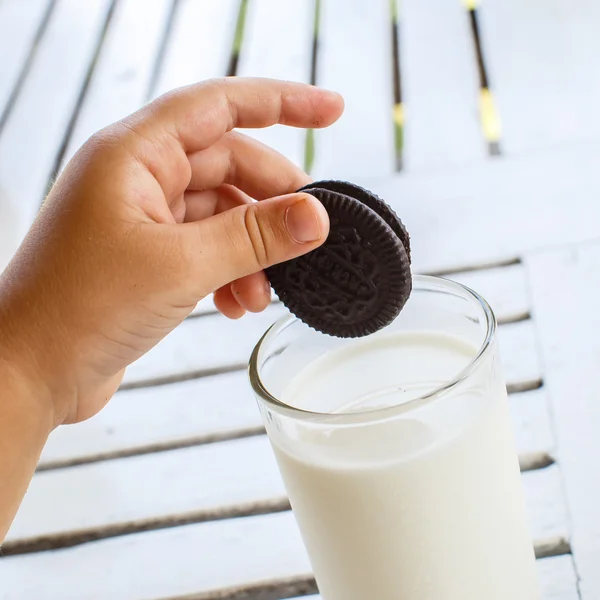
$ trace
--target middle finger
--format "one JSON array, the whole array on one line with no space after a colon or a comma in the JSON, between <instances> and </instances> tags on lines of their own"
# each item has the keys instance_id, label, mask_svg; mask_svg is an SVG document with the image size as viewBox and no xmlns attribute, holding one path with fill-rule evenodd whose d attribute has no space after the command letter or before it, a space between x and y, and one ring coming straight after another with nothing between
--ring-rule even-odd
<instances>
[{"instance_id":1,"label":"middle finger","mask_svg":"<svg viewBox=\"0 0 600 600\"><path fill-rule=\"evenodd\" d=\"M293 192L312 181L308 175L279 152L244 134L233 131L223 136L216 144L209 148L187 156L193 173L187 190L201 191L214 188L224 183L233 185L255 199L261 200Z\"/></svg>"}]
</instances>

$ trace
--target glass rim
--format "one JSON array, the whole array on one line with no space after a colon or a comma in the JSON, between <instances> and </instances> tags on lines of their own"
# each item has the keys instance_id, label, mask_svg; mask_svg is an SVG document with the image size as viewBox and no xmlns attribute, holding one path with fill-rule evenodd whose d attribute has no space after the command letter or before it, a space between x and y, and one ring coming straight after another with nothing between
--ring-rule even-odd
<instances>
[{"instance_id":1,"label":"glass rim","mask_svg":"<svg viewBox=\"0 0 600 600\"><path fill-rule=\"evenodd\" d=\"M258 362L262 348L294 322L302 322L295 315L290 314L280 318L268 328L254 347L249 361L248 372L252 389L262 402L278 413L297 419L317 421L335 420L337 424L354 424L366 421L383 420L432 402L441 397L458 386L476 370L489 352L496 334L497 324L495 315L488 302L478 293L467 286L444 277L423 275L413 275L413 291L426 288L428 284L433 285L439 282L448 289L465 294L483 310L486 322L485 336L477 352L467 366L446 382L430 391L408 401L387 407L349 413L331 413L305 410L285 403L271 394L261 379Z\"/></svg>"}]
</instances>

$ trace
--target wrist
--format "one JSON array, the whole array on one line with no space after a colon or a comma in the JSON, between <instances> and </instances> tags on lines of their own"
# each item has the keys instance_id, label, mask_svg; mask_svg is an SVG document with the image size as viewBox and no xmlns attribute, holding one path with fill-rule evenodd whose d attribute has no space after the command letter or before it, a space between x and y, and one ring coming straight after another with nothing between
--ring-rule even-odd
<instances>
[{"instance_id":1,"label":"wrist","mask_svg":"<svg viewBox=\"0 0 600 600\"><path fill-rule=\"evenodd\" d=\"M0 406L8 409L21 417L27 418L28 422L35 423L41 433L49 434L59 423L51 392L29 369L23 368L19 361L12 359L8 359L3 355L4 347L0 351Z\"/></svg>"},{"instance_id":2,"label":"wrist","mask_svg":"<svg viewBox=\"0 0 600 600\"><path fill-rule=\"evenodd\" d=\"M0 458L0 545L5 536L34 473L43 448L55 424L55 417L53 405L43 386L39 386L15 364L14 360L8 360L4 354L0 354ZM3 353L6 349L4 336L2 339L0 352Z\"/></svg>"},{"instance_id":3,"label":"wrist","mask_svg":"<svg viewBox=\"0 0 600 600\"><path fill-rule=\"evenodd\" d=\"M18 324L18 320L11 317L0 304L0 405L11 404L14 410L18 409L31 411L30 418L38 420L43 429L47 424L50 430L56 426L59 421L53 395L50 388L42 376L33 352L28 349L28 344L25 333Z\"/></svg>"}]
</instances>

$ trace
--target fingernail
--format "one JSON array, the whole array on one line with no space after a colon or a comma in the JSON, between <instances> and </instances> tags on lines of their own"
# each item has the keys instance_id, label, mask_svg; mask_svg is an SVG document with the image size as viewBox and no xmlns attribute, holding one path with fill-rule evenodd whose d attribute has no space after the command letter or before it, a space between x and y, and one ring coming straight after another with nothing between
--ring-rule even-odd
<instances>
[{"instance_id":1,"label":"fingernail","mask_svg":"<svg viewBox=\"0 0 600 600\"><path fill-rule=\"evenodd\" d=\"M318 201L314 198L310 197L306 197L287 208L285 216L285 222L289 235L298 243L305 243L319 240L321 236L321 228L319 215L317 211L319 210Z\"/></svg>"}]
</instances>

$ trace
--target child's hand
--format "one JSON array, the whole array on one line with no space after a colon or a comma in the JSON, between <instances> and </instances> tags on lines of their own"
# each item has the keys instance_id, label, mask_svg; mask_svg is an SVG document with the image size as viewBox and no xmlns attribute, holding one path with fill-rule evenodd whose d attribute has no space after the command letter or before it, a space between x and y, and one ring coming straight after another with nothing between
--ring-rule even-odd
<instances>
[{"instance_id":1,"label":"child's hand","mask_svg":"<svg viewBox=\"0 0 600 600\"><path fill-rule=\"evenodd\" d=\"M26 240L0 280L0 328L3 334L0 356L25 378L35 382L41 395L49 394L53 401L54 424L84 420L100 410L117 389L126 366L153 347L191 312L198 300L215 291L215 304L226 315L237 319L247 310L260 311L266 307L271 296L262 268L304 254L324 242L328 232L327 214L317 200L305 194L289 194L310 180L307 175L271 149L231 129L235 127L263 127L278 123L299 127L324 127L334 122L344 109L340 96L304 85L265 80L228 79L192 86L164 96L141 111L93 136L71 161L49 195ZM211 344L209 338L197 342Z\"/></svg>"}]
</instances>

